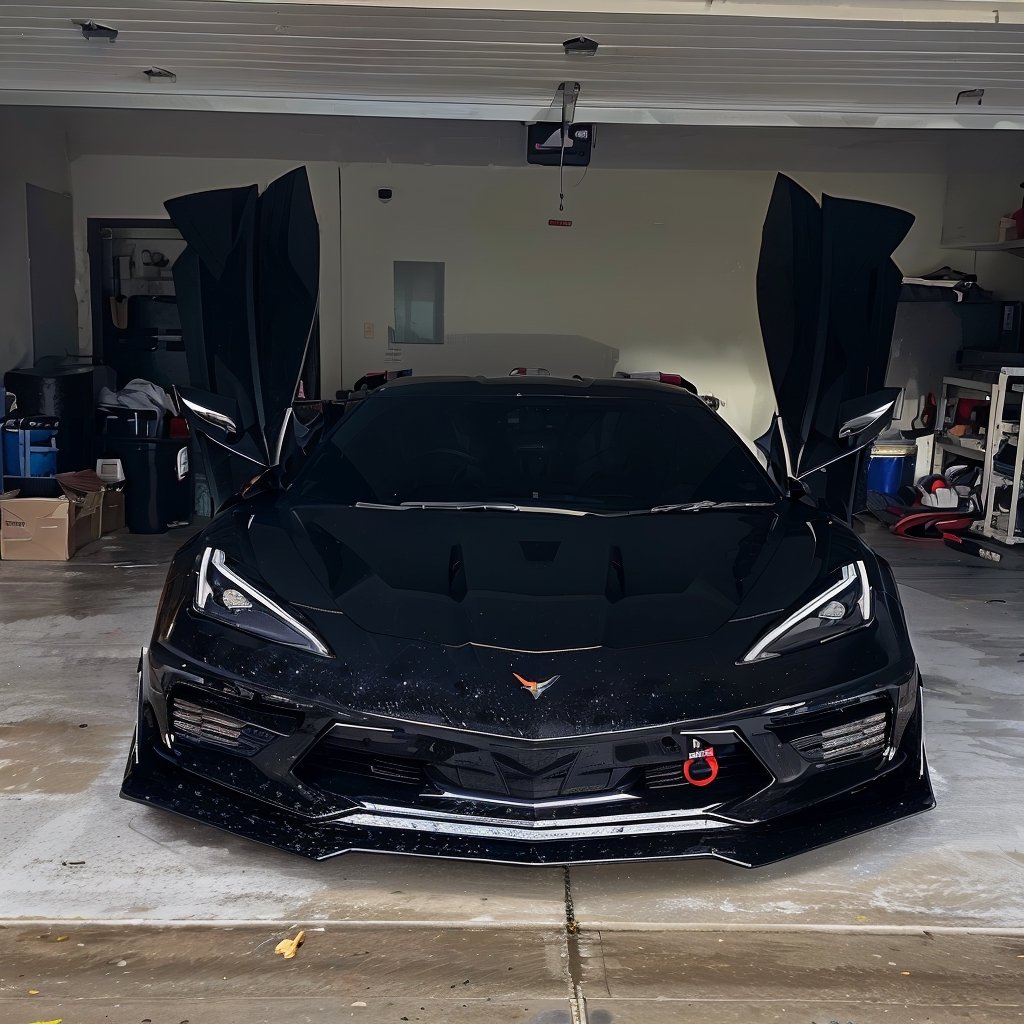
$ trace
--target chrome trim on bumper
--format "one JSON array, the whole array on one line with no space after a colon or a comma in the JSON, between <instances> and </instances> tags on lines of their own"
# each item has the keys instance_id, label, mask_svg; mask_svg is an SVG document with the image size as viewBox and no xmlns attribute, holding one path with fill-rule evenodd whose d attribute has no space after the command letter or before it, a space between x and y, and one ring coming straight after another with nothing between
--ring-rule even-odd
<instances>
[{"instance_id":1,"label":"chrome trim on bumper","mask_svg":"<svg viewBox=\"0 0 1024 1024\"><path fill-rule=\"evenodd\" d=\"M364 802L361 810L346 812L334 820L346 824L361 824L363 818L374 818L373 825L402 828L406 821L427 821L444 828L448 823L480 825L489 828L520 830L531 834L569 828L583 838L601 833L599 829L607 829L607 834L623 834L620 828L649 823L656 828L669 830L674 822L685 826L684 831L700 828L726 827L726 822L712 821L706 817L716 804L682 813L679 809L599 816L534 820L492 817L393 805Z\"/></svg>"},{"instance_id":2,"label":"chrome trim on bumper","mask_svg":"<svg viewBox=\"0 0 1024 1024\"><path fill-rule=\"evenodd\" d=\"M725 823L705 818L663 821L624 822L620 817L610 822L606 819L580 819L575 827L567 827L567 822L503 822L498 819L479 819L490 823L454 821L449 816L442 819L408 817L399 815L356 812L339 820L340 823L368 828L382 828L450 835L535 842L583 840L649 834L667 834L729 828Z\"/></svg>"},{"instance_id":3,"label":"chrome trim on bumper","mask_svg":"<svg viewBox=\"0 0 1024 1024\"><path fill-rule=\"evenodd\" d=\"M438 792L425 792L420 794L422 798L436 800L447 799L535 810L541 810L616 803L641 799L634 794L622 792L608 792L595 795L582 795L574 797L545 799L535 801L517 800L507 797L488 797L475 792L446 787Z\"/></svg>"}]
</instances>

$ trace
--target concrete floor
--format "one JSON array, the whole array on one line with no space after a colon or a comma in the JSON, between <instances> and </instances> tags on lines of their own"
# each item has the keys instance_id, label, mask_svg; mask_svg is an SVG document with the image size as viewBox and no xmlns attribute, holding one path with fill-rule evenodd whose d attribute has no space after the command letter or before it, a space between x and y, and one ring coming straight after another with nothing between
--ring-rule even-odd
<instances>
[{"instance_id":1,"label":"concrete floor","mask_svg":"<svg viewBox=\"0 0 1024 1024\"><path fill-rule=\"evenodd\" d=\"M876 1020L1005 1021L1024 1013L1024 896L1024 573L996 568L934 546L897 541L877 530L869 537L895 564L928 690L925 717L938 810L757 872L707 861L539 870L354 854L318 865L118 800L117 789L131 731L138 646L146 641L167 558L184 536L110 536L68 563L0 563L0 1021L142 1021L324 1020L322 1006L333 1006L331 1020L582 1020L581 988L590 1022L705 1020L865 1024ZM272 955L273 943L296 923L319 929L290 965ZM195 976L199 962L213 981L185 997L172 979ZM157 980L131 966L127 951L141 949ZM344 958L362 947L371 958L351 973ZM945 967L927 958L942 948Z\"/></svg>"},{"instance_id":2,"label":"concrete floor","mask_svg":"<svg viewBox=\"0 0 1024 1024\"><path fill-rule=\"evenodd\" d=\"M70 924L44 931L22 926L0 931L0 1018L7 1024L60 1020L67 1024L184 1024L324 1024L352 1020L368 1024L414 1021L424 1024L583 1024L764 1024L784 1021L793 1024L1005 1024L1023 1019L1024 940L984 935L881 935L860 931L832 935L827 943L814 933L706 932L639 933L624 931L585 932L579 942L578 998L570 999L564 937L553 930L326 926L309 929L295 960L285 962L271 952L280 934L262 927L105 928Z\"/></svg>"}]
</instances>

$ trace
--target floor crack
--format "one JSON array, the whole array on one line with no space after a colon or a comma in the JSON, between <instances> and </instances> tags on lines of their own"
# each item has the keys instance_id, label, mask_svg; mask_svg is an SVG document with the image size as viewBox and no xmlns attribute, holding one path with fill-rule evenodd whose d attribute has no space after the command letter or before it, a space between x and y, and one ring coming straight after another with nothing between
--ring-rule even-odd
<instances>
[{"instance_id":1,"label":"floor crack","mask_svg":"<svg viewBox=\"0 0 1024 1024\"><path fill-rule=\"evenodd\" d=\"M582 960L579 941L579 925L575 912L572 889L571 869L568 865L563 868L564 876L564 898L566 921L565 929L566 933L567 965L571 988L570 1003L573 1024L587 1024L586 1003L582 986Z\"/></svg>"}]
</instances>

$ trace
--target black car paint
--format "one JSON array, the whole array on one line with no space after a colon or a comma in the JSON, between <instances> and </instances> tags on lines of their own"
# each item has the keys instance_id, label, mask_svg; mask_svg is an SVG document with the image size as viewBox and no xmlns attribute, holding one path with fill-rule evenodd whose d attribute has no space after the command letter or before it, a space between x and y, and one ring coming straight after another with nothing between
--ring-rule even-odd
<instances>
[{"instance_id":1,"label":"black car paint","mask_svg":"<svg viewBox=\"0 0 1024 1024\"><path fill-rule=\"evenodd\" d=\"M500 511L332 509L331 533L342 552L310 532L310 511L273 491L238 501L180 551L172 565L143 674L138 759L130 768L123 793L316 857L366 848L532 862L694 855L701 851L746 864L759 863L931 805L916 713L891 757L822 768L805 761L779 734L797 716L886 698L892 708L919 682L891 571L846 525L804 503L781 497L773 507L627 516L570 516ZM224 549L258 588L297 614L328 644L332 658L268 642L195 612L195 569L206 546ZM737 663L768 627L820 590L838 567L859 559L868 565L876 609L869 625L826 643L752 665ZM628 802L590 808L594 834L542 841L450 834L492 817L570 825L588 809L587 801L555 808L544 802L572 796L584 765L607 765L606 793L627 793ZM270 730L275 737L251 757L227 753L173 734L166 702L175 694ZM690 736L743 753L746 788L732 789L728 768L687 807L694 786L666 793L645 788L641 774L680 765ZM303 775L326 736L340 727L350 741L337 755L374 759L394 771L424 769L419 789L357 775ZM416 829L345 824L379 805L415 817ZM838 812L850 792L868 786L895 797L859 813ZM660 832L614 835L636 815L671 817ZM453 545L468 563L456 593L447 572ZM515 676L558 680L536 701ZM707 808L716 829L697 834L686 819ZM198 789L162 786L176 771L201 784ZM421 821L433 811L456 817L427 832ZM518 803L510 789L508 770L523 761ZM538 542L554 558L537 563L528 554ZM617 552L622 572L608 574L610 551ZM285 840L280 815L295 816ZM402 400L381 392L365 401Z\"/></svg>"}]
</instances>

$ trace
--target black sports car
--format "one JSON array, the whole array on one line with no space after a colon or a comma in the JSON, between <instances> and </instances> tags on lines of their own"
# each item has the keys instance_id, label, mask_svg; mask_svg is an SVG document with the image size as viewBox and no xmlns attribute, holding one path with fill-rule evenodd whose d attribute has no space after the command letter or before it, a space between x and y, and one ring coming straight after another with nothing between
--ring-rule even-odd
<instances>
[{"instance_id":1,"label":"black sports car","mask_svg":"<svg viewBox=\"0 0 1024 1024\"><path fill-rule=\"evenodd\" d=\"M151 644L141 658L138 727L121 794L317 859L357 849L538 864L705 855L757 866L932 807L922 743L921 683L891 571L849 528L861 448L889 422L897 392L881 389L899 277L889 257L911 221L901 212L827 197L823 206L780 177L766 224L758 281L762 327L780 411L755 453L691 388L641 380L406 378L352 399L339 423L321 436L291 412L315 308L316 234L303 173L295 172L257 197L254 189L191 197L168 204L190 246L176 268L196 389L181 389L191 422L203 434L208 475L228 500L213 521L179 551L170 569Z\"/></svg>"}]
</instances>

